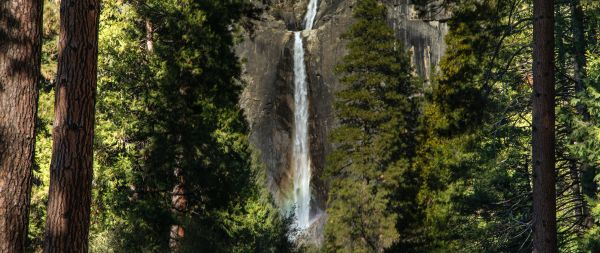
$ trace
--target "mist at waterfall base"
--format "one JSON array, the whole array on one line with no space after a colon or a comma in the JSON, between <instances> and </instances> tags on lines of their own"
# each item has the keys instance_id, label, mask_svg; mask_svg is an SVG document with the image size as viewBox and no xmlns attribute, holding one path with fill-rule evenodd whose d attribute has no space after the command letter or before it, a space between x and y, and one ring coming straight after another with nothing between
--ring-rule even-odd
<instances>
[{"instance_id":1,"label":"mist at waterfall base","mask_svg":"<svg viewBox=\"0 0 600 253\"><path fill-rule=\"evenodd\" d=\"M310 153L309 130L309 92L305 62L305 54L302 35L302 31L293 31L294 47L293 59L294 83L294 128L291 166L293 174L293 189L291 202L291 206L286 207L287 211L293 211L294 218L293 229L297 231L292 237L295 240L311 240L310 237L318 237L321 231L310 231L312 226L321 216L323 212L319 211L311 217L311 166ZM310 0L308 4L304 22L304 32L312 29L317 12L318 0Z\"/></svg>"}]
</instances>

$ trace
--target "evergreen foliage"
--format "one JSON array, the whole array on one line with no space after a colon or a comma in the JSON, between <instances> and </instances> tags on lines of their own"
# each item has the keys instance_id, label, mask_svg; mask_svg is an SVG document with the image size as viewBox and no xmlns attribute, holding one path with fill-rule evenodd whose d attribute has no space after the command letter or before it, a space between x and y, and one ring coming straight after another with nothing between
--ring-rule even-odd
<instances>
[{"instance_id":1,"label":"evergreen foliage","mask_svg":"<svg viewBox=\"0 0 600 253\"><path fill-rule=\"evenodd\" d=\"M422 83L413 76L407 51L389 26L385 1L360 0L353 4L354 23L344 36L349 51L336 69L342 88L335 96L335 116L338 124L331 134L333 151L329 155L323 179L329 188L323 252L532 252L531 80L532 8L530 0L415 0L419 10L446 9L452 13L446 38L447 51L430 82ZM242 70L234 48L258 14L251 0L127 0L103 1L99 35L99 63L90 252L170 252L170 227L176 223L186 229L180 247L180 252L271 252L318 251L314 248L296 248L289 239L291 219L282 215L266 188L266 176L257 154L249 145L248 128L237 103L243 86ZM561 252L600 252L600 198L598 190L600 155L600 49L599 38L600 4L594 0L569 0L556 3L557 173L559 244ZM31 198L28 252L42 251L49 176L58 33L58 2L44 0L44 35L33 186ZM577 46L583 44L587 61L581 86L577 83ZM174 186L184 185L187 206L180 212L173 209ZM577 20L571 4L582 4L584 42L578 40L574 30ZM262 1L282 10L293 1Z\"/></svg>"},{"instance_id":2,"label":"evergreen foliage","mask_svg":"<svg viewBox=\"0 0 600 253\"><path fill-rule=\"evenodd\" d=\"M247 129L238 104L238 97L243 85L240 80L240 64L233 51L241 26L255 15L255 9L246 1L160 1L103 2L99 40L99 70L96 137L95 142L95 171L90 242L90 252L169 252L169 228L174 223L183 224L187 233L181 247L182 252L285 252L294 250L288 238L289 220L281 216L265 189L264 172L248 146ZM52 85L43 86L40 101L36 162L39 168L33 194L30 229L30 250L36 251L42 248L45 207L47 195L51 132L52 104ZM43 74L47 83L53 83L55 72L57 27L52 23L59 13L54 1L47 1L45 14ZM187 186L191 194L186 195L189 207L184 216L175 216L171 206L172 190L176 182L175 167L185 172ZM145 28L146 20L154 24L153 38L155 47L151 53L146 46L147 32Z\"/></svg>"},{"instance_id":3,"label":"evergreen foliage","mask_svg":"<svg viewBox=\"0 0 600 253\"><path fill-rule=\"evenodd\" d=\"M526 35L518 33L531 25L525 21L530 13L515 11L524 7L515 1L461 1L455 4L453 18L449 21L450 31L446 39L449 48L440 65L440 76L435 78L425 104L421 121L420 143L415 164L423 182L419 194L420 204L426 214L424 235L427 251L440 252L447 250L455 252L517 252L530 250L529 225L531 204L530 199L530 117L529 100L530 89L525 82L528 71L523 73L529 61Z\"/></svg>"},{"instance_id":4,"label":"evergreen foliage","mask_svg":"<svg viewBox=\"0 0 600 253\"><path fill-rule=\"evenodd\" d=\"M188 1L184 3L172 1L148 1L141 5L131 4L124 8L116 4L106 12L102 65L106 72L102 73L103 115L98 119L107 121L106 138L100 139L101 150L98 155L107 167L98 181L105 183L103 195L107 198L120 222L116 224L117 232L111 239L115 251L162 252L169 250L169 229L172 224L181 224L186 230L181 250L185 252L249 252L259 250L265 252L281 252L290 248L287 237L286 221L279 216L261 187L258 167L252 165L246 134L247 130L237 103L242 86L239 80L240 70L239 62L233 51L235 36L231 30L244 15L250 14L250 7L246 1ZM182 216L174 214L172 205L173 189L182 175L185 179L187 208ZM149 21L154 25L154 50L150 51L139 44L147 35L143 25ZM259 218L268 219L267 223L259 222Z\"/></svg>"},{"instance_id":5,"label":"evergreen foliage","mask_svg":"<svg viewBox=\"0 0 600 253\"><path fill-rule=\"evenodd\" d=\"M529 2L513 1L452 1L453 18L449 21L450 31L446 41L449 49L440 65L440 76L435 79L423 108L420 142L415 163L423 181L419 195L421 206L426 214L425 225L426 251L481 252L531 252L531 186L532 176L530 160L531 110L530 104L531 84L531 6ZM582 133L590 130L596 115L577 112L580 101L577 96L589 96L590 92L577 93L573 79L573 48L575 44L572 26L573 18L569 7L570 1L557 5L557 132L557 199L559 231L559 246L562 252L581 252L595 242L589 240L582 245L579 239L581 231L594 227L586 216L587 201L594 200L596 196L581 196L586 188L596 188L594 180L586 182L586 174L594 174L596 164L595 149L590 146L596 138ZM583 1L585 20L593 23L594 8ZM586 28L586 35L594 31Z\"/></svg>"},{"instance_id":6,"label":"evergreen foliage","mask_svg":"<svg viewBox=\"0 0 600 253\"><path fill-rule=\"evenodd\" d=\"M344 88L336 95L335 109L339 125L330 136L336 148L329 157L326 169L326 179L329 184L328 219L325 230L326 249L330 252L380 252L398 242L403 235L399 233L406 221L411 219L414 196L409 192L414 191L413 173L410 168L410 160L414 152L414 125L416 112L417 88L411 74L410 63L402 45L394 36L394 31L386 24L386 8L375 0L358 1L353 10L353 14L356 21L345 36L349 41L348 47L349 51L338 68Z\"/></svg>"}]
</instances>

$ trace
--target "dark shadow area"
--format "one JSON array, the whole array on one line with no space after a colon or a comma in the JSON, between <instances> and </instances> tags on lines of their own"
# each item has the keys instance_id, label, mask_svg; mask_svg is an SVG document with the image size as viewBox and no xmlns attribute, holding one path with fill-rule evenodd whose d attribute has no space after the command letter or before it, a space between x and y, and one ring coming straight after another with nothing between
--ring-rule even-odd
<instances>
[{"instance_id":1,"label":"dark shadow area","mask_svg":"<svg viewBox=\"0 0 600 253\"><path fill-rule=\"evenodd\" d=\"M11 2L4 2L0 8L0 59L2 59L1 65L8 65L3 67L10 73L14 73L13 76L19 73L21 73L32 70L32 66L28 66L26 59L18 59L16 53L9 51L14 47L32 47L35 43L35 41L30 41L26 33L22 31L23 27L19 20L10 11L7 6ZM0 80L0 91L3 91L4 80Z\"/></svg>"},{"instance_id":2,"label":"dark shadow area","mask_svg":"<svg viewBox=\"0 0 600 253\"><path fill-rule=\"evenodd\" d=\"M16 43L18 44L26 42L21 38L16 38L13 33L14 30L19 29L20 25L19 20L17 20L7 8L9 1L4 1L0 6L0 120L4 121L9 120L7 115L4 114L8 112L7 108L9 103L6 92L7 87L6 86L8 76L4 76L5 68L9 73L13 72L15 62L10 59L9 52L11 46ZM5 160L9 154L5 138L7 129L6 122L0 122L0 168L2 168ZM3 172L0 171L1 176Z\"/></svg>"},{"instance_id":3,"label":"dark shadow area","mask_svg":"<svg viewBox=\"0 0 600 253\"><path fill-rule=\"evenodd\" d=\"M0 234L0 251L5 250L19 252L23 250L27 243L28 211L31 186L31 180L35 135L34 129L35 113L37 105L37 91L41 52L42 0L34 1L1 1L0 6L0 181L3 195L0 209L3 209L1 224L7 226L0 229L9 235ZM3 248L5 242L14 242Z\"/></svg>"}]
</instances>

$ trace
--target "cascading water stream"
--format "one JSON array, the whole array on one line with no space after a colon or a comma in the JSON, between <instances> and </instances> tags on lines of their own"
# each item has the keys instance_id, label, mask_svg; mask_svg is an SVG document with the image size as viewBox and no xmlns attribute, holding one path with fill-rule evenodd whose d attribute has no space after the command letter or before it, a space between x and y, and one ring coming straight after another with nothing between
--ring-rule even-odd
<instances>
[{"instance_id":1,"label":"cascading water stream","mask_svg":"<svg viewBox=\"0 0 600 253\"><path fill-rule=\"evenodd\" d=\"M299 229L304 229L309 226L310 198L310 179L311 175L310 166L308 138L308 89L306 79L306 71L304 63L304 53L302 40L300 32L294 32L295 39L294 48L294 91L295 109L294 113L295 127L293 144L294 172L294 198L295 206L296 224Z\"/></svg>"},{"instance_id":2,"label":"cascading water stream","mask_svg":"<svg viewBox=\"0 0 600 253\"><path fill-rule=\"evenodd\" d=\"M307 9L307 11L304 22L304 30L312 30L315 18L317 13L318 5L318 0L310 0Z\"/></svg>"},{"instance_id":3,"label":"cascading water stream","mask_svg":"<svg viewBox=\"0 0 600 253\"><path fill-rule=\"evenodd\" d=\"M309 111L308 108L308 87L306 69L304 61L304 50L301 32L298 31L294 33L294 53L293 57L294 61L294 97L295 103L294 118L293 157L292 163L294 174L293 185L294 183L294 190L293 194L296 220L295 224L298 229L303 230L309 228L311 224L310 215L310 209L311 193L310 189L311 173L311 168L309 147L308 128ZM318 0L310 0L308 6L304 22L304 30L311 30L316 16Z\"/></svg>"}]
</instances>

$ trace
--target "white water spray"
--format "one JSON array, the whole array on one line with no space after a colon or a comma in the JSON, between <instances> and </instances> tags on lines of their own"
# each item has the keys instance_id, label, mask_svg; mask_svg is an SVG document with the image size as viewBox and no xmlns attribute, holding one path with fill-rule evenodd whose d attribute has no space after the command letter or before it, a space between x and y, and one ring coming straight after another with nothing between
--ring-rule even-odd
<instances>
[{"instance_id":1,"label":"white water spray","mask_svg":"<svg viewBox=\"0 0 600 253\"><path fill-rule=\"evenodd\" d=\"M295 209L296 223L295 221L296 228L303 230L309 228L311 224L310 213L311 190L310 192L311 170L310 153L308 131L309 110L308 109L308 87L306 71L306 67L304 61L304 50L301 32L294 32L294 53L293 57L294 61L294 98L295 102L294 117L294 122L293 157L292 164L294 173L294 177L293 181L294 185L293 200ZM316 16L318 0L310 0L307 10L304 25L304 30L311 30Z\"/></svg>"},{"instance_id":2,"label":"white water spray","mask_svg":"<svg viewBox=\"0 0 600 253\"><path fill-rule=\"evenodd\" d=\"M304 22L304 30L312 30L315 18L317 13L318 5L318 0L310 0L307 9L307 11Z\"/></svg>"},{"instance_id":3,"label":"white water spray","mask_svg":"<svg viewBox=\"0 0 600 253\"><path fill-rule=\"evenodd\" d=\"M294 55L294 89L295 109L294 113L295 125L293 153L294 173L294 198L295 206L296 224L299 229L303 229L308 228L309 224L310 201L311 196L310 191L310 179L311 175L308 138L308 89L306 79L306 71L304 63L304 53L302 40L300 32L295 32Z\"/></svg>"}]
</instances>

